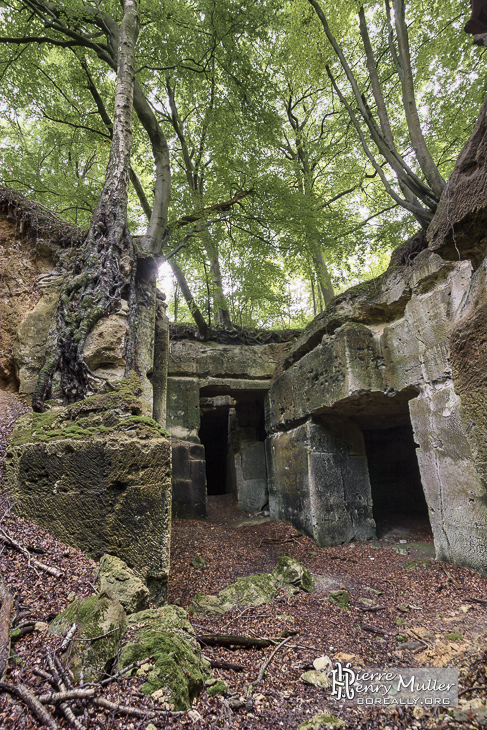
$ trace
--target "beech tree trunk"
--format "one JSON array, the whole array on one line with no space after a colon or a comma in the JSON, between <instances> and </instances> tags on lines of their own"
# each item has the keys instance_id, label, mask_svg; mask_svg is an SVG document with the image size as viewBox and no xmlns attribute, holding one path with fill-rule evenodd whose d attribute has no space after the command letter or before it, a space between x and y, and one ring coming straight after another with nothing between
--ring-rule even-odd
<instances>
[{"instance_id":1,"label":"beech tree trunk","mask_svg":"<svg viewBox=\"0 0 487 730\"><path fill-rule=\"evenodd\" d=\"M134 321L136 317L136 296L135 289L136 257L127 225L127 207L132 135L132 121L135 47L139 30L139 15L136 0L124 0L124 11L118 39L117 74L113 135L104 184L82 252L76 262L72 278L61 295L52 351L40 373L33 397L34 411L43 411L45 399L50 391L53 376L57 369L61 374L61 386L65 404L81 400L86 394L91 373L84 361L83 352L86 337L100 319L117 308L124 290L129 302L129 331L133 333L129 338L127 368L135 367Z\"/></svg>"}]
</instances>

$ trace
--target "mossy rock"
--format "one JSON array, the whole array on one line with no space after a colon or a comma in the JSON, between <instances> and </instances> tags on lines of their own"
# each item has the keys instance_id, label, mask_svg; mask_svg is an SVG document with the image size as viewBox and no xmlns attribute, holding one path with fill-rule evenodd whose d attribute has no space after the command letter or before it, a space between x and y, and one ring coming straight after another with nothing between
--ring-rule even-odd
<instances>
[{"instance_id":1,"label":"mossy rock","mask_svg":"<svg viewBox=\"0 0 487 730\"><path fill-rule=\"evenodd\" d=\"M286 586L291 586L309 592L313 590L315 580L309 571L294 558L282 556L278 560L278 566L273 570L272 574L279 584Z\"/></svg>"},{"instance_id":2,"label":"mossy rock","mask_svg":"<svg viewBox=\"0 0 487 730\"><path fill-rule=\"evenodd\" d=\"M315 669L306 672L301 675L300 679L306 683L312 685L321 689L325 689L331 686L331 681L326 672L320 671Z\"/></svg>"},{"instance_id":3,"label":"mossy rock","mask_svg":"<svg viewBox=\"0 0 487 730\"><path fill-rule=\"evenodd\" d=\"M463 636L461 633L457 632L453 632L446 635L446 638L451 641L459 642L463 641Z\"/></svg>"},{"instance_id":4,"label":"mossy rock","mask_svg":"<svg viewBox=\"0 0 487 730\"><path fill-rule=\"evenodd\" d=\"M127 565L124 561L117 557L110 555L105 555L102 559L98 579L101 591L115 597L122 605L127 615L144 610L149 608L149 590L145 584Z\"/></svg>"},{"instance_id":5,"label":"mossy rock","mask_svg":"<svg viewBox=\"0 0 487 730\"><path fill-rule=\"evenodd\" d=\"M423 568L424 569L431 569L431 562L428 560L411 560L404 563L404 569L409 570L414 570Z\"/></svg>"},{"instance_id":6,"label":"mossy rock","mask_svg":"<svg viewBox=\"0 0 487 730\"><path fill-rule=\"evenodd\" d=\"M222 614L238 606L258 606L270 603L277 594L280 588L294 592L300 589L311 592L315 580L307 569L292 558L283 555L278 561L278 565L272 573L261 573L239 578L236 582L221 590L217 597L201 593L197 593L188 609L189 613L209 613Z\"/></svg>"},{"instance_id":7,"label":"mossy rock","mask_svg":"<svg viewBox=\"0 0 487 730\"><path fill-rule=\"evenodd\" d=\"M221 590L217 597L200 593L197 593L188 609L189 613L211 613L222 614L238 606L259 606L269 603L278 593L278 583L272 574L262 573L244 577L238 578L236 582Z\"/></svg>"},{"instance_id":8,"label":"mossy rock","mask_svg":"<svg viewBox=\"0 0 487 730\"><path fill-rule=\"evenodd\" d=\"M148 696L161 690L167 691L167 697L170 708L177 711L189 709L193 701L201 692L207 679L211 676L210 665L204 658L185 611L178 607L169 605L159 609L151 609L133 614L128 618L129 627L136 628L136 637L122 647L119 657L119 668L123 668L135 662L148 658L155 660L153 667L141 689Z\"/></svg>"},{"instance_id":9,"label":"mossy rock","mask_svg":"<svg viewBox=\"0 0 487 730\"><path fill-rule=\"evenodd\" d=\"M218 596L210 595L199 592L194 595L193 600L188 608L188 613L199 614L223 614L228 610L223 604Z\"/></svg>"},{"instance_id":10,"label":"mossy rock","mask_svg":"<svg viewBox=\"0 0 487 730\"><path fill-rule=\"evenodd\" d=\"M31 413L21 416L17 421L9 441L10 445L17 446L29 443L58 441L64 439L72 439L76 440L89 439L97 435L105 435L123 432L142 438L169 436L168 432L151 418L141 415L142 407L139 398L141 391L140 380L136 373L131 373L128 377L119 381L110 393L94 395L64 408L58 408L42 413Z\"/></svg>"},{"instance_id":11,"label":"mossy rock","mask_svg":"<svg viewBox=\"0 0 487 730\"><path fill-rule=\"evenodd\" d=\"M302 723L298 726L297 730L328 730L332 728L336 728L341 727L345 724L344 721L333 715L328 713L318 713L309 720Z\"/></svg>"},{"instance_id":12,"label":"mossy rock","mask_svg":"<svg viewBox=\"0 0 487 730\"><path fill-rule=\"evenodd\" d=\"M277 595L278 589L278 583L272 574L262 573L244 577L238 578L236 582L219 592L219 597L225 607L227 611L236 606L260 606L268 603Z\"/></svg>"},{"instance_id":13,"label":"mossy rock","mask_svg":"<svg viewBox=\"0 0 487 730\"><path fill-rule=\"evenodd\" d=\"M333 604L338 606L343 609L350 609L350 598L348 590L336 590L330 592L328 596L329 602Z\"/></svg>"},{"instance_id":14,"label":"mossy rock","mask_svg":"<svg viewBox=\"0 0 487 730\"><path fill-rule=\"evenodd\" d=\"M83 600L79 599L70 604L65 610L54 619L49 628L49 634L64 637L75 623L78 627L73 637L70 667L77 682L82 671L85 682L98 681L104 674L116 656L120 640L124 634L126 626L126 614L119 601L105 593L101 593Z\"/></svg>"},{"instance_id":15,"label":"mossy rock","mask_svg":"<svg viewBox=\"0 0 487 730\"><path fill-rule=\"evenodd\" d=\"M218 680L208 686L207 683L207 694L210 696L221 695L225 695L228 691L228 686L226 682L222 680Z\"/></svg>"}]
</instances>

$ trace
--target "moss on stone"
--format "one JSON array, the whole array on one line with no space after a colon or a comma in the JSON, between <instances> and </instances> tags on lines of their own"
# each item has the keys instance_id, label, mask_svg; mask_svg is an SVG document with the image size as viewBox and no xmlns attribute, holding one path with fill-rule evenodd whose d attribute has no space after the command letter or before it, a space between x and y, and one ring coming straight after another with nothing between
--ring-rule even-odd
<instances>
[{"instance_id":1,"label":"moss on stone","mask_svg":"<svg viewBox=\"0 0 487 730\"><path fill-rule=\"evenodd\" d=\"M404 569L409 570L413 570L422 568L427 569L431 568L431 562L428 560L412 560L404 563Z\"/></svg>"},{"instance_id":2,"label":"moss on stone","mask_svg":"<svg viewBox=\"0 0 487 730\"><path fill-rule=\"evenodd\" d=\"M16 446L28 443L47 442L65 439L83 440L97 435L106 435L118 432L132 433L139 438L168 437L168 432L151 418L141 415L141 404L138 398L141 392L140 382L136 372L131 374L117 383L113 392L95 395L61 409L57 409L43 413L30 413L18 419L10 440L11 445Z\"/></svg>"},{"instance_id":3,"label":"moss on stone","mask_svg":"<svg viewBox=\"0 0 487 730\"><path fill-rule=\"evenodd\" d=\"M333 715L328 713L318 713L311 718L311 719L304 722L299 725L297 730L316 730L321 729L326 730L329 728L337 728L345 725L344 721Z\"/></svg>"},{"instance_id":4,"label":"moss on stone","mask_svg":"<svg viewBox=\"0 0 487 730\"><path fill-rule=\"evenodd\" d=\"M215 596L197 593L188 609L192 613L211 613L222 614L238 606L257 606L270 603L277 594L280 588L286 590L294 592L301 589L308 591L312 590L314 580L310 573L294 559L283 556L279 559L278 565L272 573L262 573L239 578L232 584L223 589Z\"/></svg>"},{"instance_id":5,"label":"moss on stone","mask_svg":"<svg viewBox=\"0 0 487 730\"><path fill-rule=\"evenodd\" d=\"M343 609L350 609L350 601L349 592L346 590L336 590L330 592L328 596L329 602L338 606Z\"/></svg>"},{"instance_id":6,"label":"moss on stone","mask_svg":"<svg viewBox=\"0 0 487 730\"><path fill-rule=\"evenodd\" d=\"M207 693L209 696L222 695L226 694L228 691L228 686L226 682L222 680L217 680L215 683L207 687Z\"/></svg>"},{"instance_id":7,"label":"moss on stone","mask_svg":"<svg viewBox=\"0 0 487 730\"><path fill-rule=\"evenodd\" d=\"M81 670L86 681L98 681L104 673L106 666L116 656L119 643L125 631L126 625L126 618L124 610L119 602L106 594L102 593L83 600L77 599L55 618L49 629L49 634L60 636L65 636L74 623L77 627L76 637L84 640L75 642L70 667L78 680Z\"/></svg>"},{"instance_id":8,"label":"moss on stone","mask_svg":"<svg viewBox=\"0 0 487 730\"><path fill-rule=\"evenodd\" d=\"M141 689L148 696L159 690L167 690L168 701L174 710L184 710L190 708L193 700L202 691L205 681L210 675L209 663L203 657L192 628L183 609L169 605L159 609L152 609L133 614L129 617L129 626L138 628L135 638L121 649L119 661L120 669L133 663L148 658L156 660Z\"/></svg>"},{"instance_id":9,"label":"moss on stone","mask_svg":"<svg viewBox=\"0 0 487 730\"><path fill-rule=\"evenodd\" d=\"M309 571L294 558L286 556L281 556L278 560L278 564L272 574L280 584L289 585L308 592L312 592L315 582L315 580Z\"/></svg>"}]
</instances>

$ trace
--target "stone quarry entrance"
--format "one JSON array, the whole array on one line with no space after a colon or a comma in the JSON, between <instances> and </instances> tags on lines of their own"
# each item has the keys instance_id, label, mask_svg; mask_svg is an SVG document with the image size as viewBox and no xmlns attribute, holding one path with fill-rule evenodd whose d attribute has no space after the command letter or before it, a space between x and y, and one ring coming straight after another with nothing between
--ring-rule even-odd
<instances>
[{"instance_id":1,"label":"stone quarry entrance","mask_svg":"<svg viewBox=\"0 0 487 730\"><path fill-rule=\"evenodd\" d=\"M199 438L205 449L207 495L219 495L233 491L228 467L229 447L229 415L230 409L228 405L202 411Z\"/></svg>"},{"instance_id":2,"label":"stone quarry entrance","mask_svg":"<svg viewBox=\"0 0 487 730\"><path fill-rule=\"evenodd\" d=\"M263 392L238 390L223 395L220 390L217 396L209 387L200 390L200 410L201 416L199 434L200 440L205 449L207 492L208 496L232 493L236 496L240 508L247 511L257 511L263 509L268 502L266 457L264 444L265 438Z\"/></svg>"},{"instance_id":3,"label":"stone quarry entrance","mask_svg":"<svg viewBox=\"0 0 487 730\"><path fill-rule=\"evenodd\" d=\"M311 537L321 546L334 545L355 540L367 540L398 528L404 531L418 531L411 521L422 521L420 532L430 533L427 511L419 471L409 412L408 402L418 393L412 388L390 396L380 391L356 394L291 429L270 434L266 441L269 471L269 503L271 519L287 521Z\"/></svg>"},{"instance_id":4,"label":"stone quarry entrance","mask_svg":"<svg viewBox=\"0 0 487 730\"><path fill-rule=\"evenodd\" d=\"M430 531L428 509L421 479L409 409L409 401L418 394L411 388L391 397L381 394L370 394L361 398L355 406L356 412L351 417L360 426L363 436L369 477L371 488L373 516L376 523L379 537L391 529L410 526L416 523L424 529Z\"/></svg>"},{"instance_id":5,"label":"stone quarry entrance","mask_svg":"<svg viewBox=\"0 0 487 730\"><path fill-rule=\"evenodd\" d=\"M373 502L373 513L379 537L392 528L397 528L401 523L413 520L428 522L428 511L416 456L416 450L411 423L387 428L375 428L363 429L363 433Z\"/></svg>"}]
</instances>

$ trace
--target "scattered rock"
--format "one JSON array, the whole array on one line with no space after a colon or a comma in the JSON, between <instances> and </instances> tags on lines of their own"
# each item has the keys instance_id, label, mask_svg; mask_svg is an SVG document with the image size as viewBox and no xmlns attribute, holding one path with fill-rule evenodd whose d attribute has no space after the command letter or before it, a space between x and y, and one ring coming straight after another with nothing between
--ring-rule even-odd
<instances>
[{"instance_id":1,"label":"scattered rock","mask_svg":"<svg viewBox=\"0 0 487 730\"><path fill-rule=\"evenodd\" d=\"M314 669L318 671L322 671L326 668L331 671L332 666L331 659L327 656L321 656L316 658L313 662Z\"/></svg>"},{"instance_id":2,"label":"scattered rock","mask_svg":"<svg viewBox=\"0 0 487 730\"><path fill-rule=\"evenodd\" d=\"M75 623L78 627L68 650L71 654L70 668L77 682L82 671L85 682L96 682L104 675L107 666L115 658L120 640L125 632L126 624L126 614L120 602L115 598L104 593L82 600L77 600L72 603L60 614L55 618L50 627L49 634L64 637Z\"/></svg>"},{"instance_id":3,"label":"scattered rock","mask_svg":"<svg viewBox=\"0 0 487 730\"><path fill-rule=\"evenodd\" d=\"M290 586L296 587L296 589L301 589L307 592L312 592L315 581L311 573L294 558L282 556L278 560L278 564L272 573L280 585L285 587Z\"/></svg>"},{"instance_id":4,"label":"scattered rock","mask_svg":"<svg viewBox=\"0 0 487 730\"><path fill-rule=\"evenodd\" d=\"M195 556L191 561L190 565L196 569L201 570L207 569L208 566L205 560L200 556Z\"/></svg>"},{"instance_id":5,"label":"scattered rock","mask_svg":"<svg viewBox=\"0 0 487 730\"><path fill-rule=\"evenodd\" d=\"M399 545L395 547L395 552L400 555L407 556L408 554L408 549L406 546L402 545Z\"/></svg>"},{"instance_id":6,"label":"scattered rock","mask_svg":"<svg viewBox=\"0 0 487 730\"><path fill-rule=\"evenodd\" d=\"M333 604L337 605L343 609L350 609L350 598L348 590L337 590L335 591L331 591L328 596L328 600Z\"/></svg>"},{"instance_id":7,"label":"scattered rock","mask_svg":"<svg viewBox=\"0 0 487 730\"><path fill-rule=\"evenodd\" d=\"M135 634L130 643L125 644L120 651L119 668L123 668L135 662L151 657L155 661L141 689L144 694L153 696L155 692L160 691L159 701L167 703L168 709L185 710L191 707L192 702L202 691L205 681L210 675L210 665L202 655L192 627L187 618L186 612L182 608L170 605L157 609L152 609L132 614L128 619L129 628L135 629Z\"/></svg>"},{"instance_id":8,"label":"scattered rock","mask_svg":"<svg viewBox=\"0 0 487 730\"><path fill-rule=\"evenodd\" d=\"M317 687L321 689L326 689L331 685L331 681L329 678L327 673L323 671L311 670L306 672L301 675L300 679L306 683Z\"/></svg>"},{"instance_id":9,"label":"scattered rock","mask_svg":"<svg viewBox=\"0 0 487 730\"><path fill-rule=\"evenodd\" d=\"M309 571L292 558L283 556L278 560L278 565L272 573L262 573L239 578L232 584L221 590L216 597L198 592L187 610L191 613L224 613L238 606L258 606L270 603L280 589L296 592L301 588L307 591L313 590L314 580Z\"/></svg>"},{"instance_id":10,"label":"scattered rock","mask_svg":"<svg viewBox=\"0 0 487 730\"><path fill-rule=\"evenodd\" d=\"M207 687L207 693L209 696L222 695L226 694L228 691L228 686L226 682L222 680L218 680L212 685Z\"/></svg>"},{"instance_id":11,"label":"scattered rock","mask_svg":"<svg viewBox=\"0 0 487 730\"><path fill-rule=\"evenodd\" d=\"M298 726L297 730L313 730L335 728L341 727L345 724L344 721L333 715L326 713L318 713L309 720L302 723Z\"/></svg>"},{"instance_id":12,"label":"scattered rock","mask_svg":"<svg viewBox=\"0 0 487 730\"><path fill-rule=\"evenodd\" d=\"M126 563L119 558L111 555L105 555L102 559L101 567L98 578L101 591L113 596L121 603L126 613L129 615L149 608L149 590L142 580L128 567Z\"/></svg>"}]
</instances>

